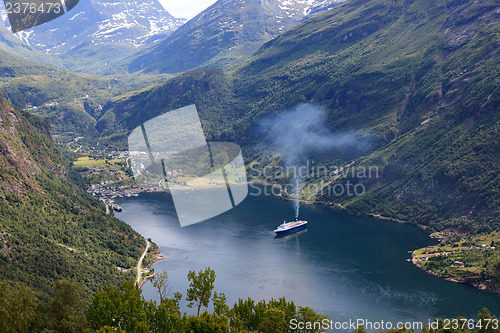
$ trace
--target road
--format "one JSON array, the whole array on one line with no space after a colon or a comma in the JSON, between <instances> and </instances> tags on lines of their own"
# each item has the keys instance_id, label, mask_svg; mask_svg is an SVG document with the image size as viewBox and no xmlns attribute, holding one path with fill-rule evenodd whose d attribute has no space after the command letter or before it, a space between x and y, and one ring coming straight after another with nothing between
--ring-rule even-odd
<instances>
[{"instance_id":1,"label":"road","mask_svg":"<svg viewBox=\"0 0 500 333\"><path fill-rule=\"evenodd\" d=\"M136 281L137 285L140 285L142 272L141 273L142 262L150 246L150 243L147 239L146 241L146 248L143 253L137 265L137 279Z\"/></svg>"}]
</instances>

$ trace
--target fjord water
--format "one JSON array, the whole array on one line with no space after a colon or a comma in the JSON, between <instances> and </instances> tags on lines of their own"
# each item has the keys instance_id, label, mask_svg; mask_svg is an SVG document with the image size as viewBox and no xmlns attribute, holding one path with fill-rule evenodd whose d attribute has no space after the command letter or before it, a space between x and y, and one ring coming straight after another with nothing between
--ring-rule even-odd
<instances>
[{"instance_id":1,"label":"fjord water","mask_svg":"<svg viewBox=\"0 0 500 333\"><path fill-rule=\"evenodd\" d=\"M273 229L285 219L290 220L294 214L291 203L282 201L270 195L269 186L250 189L250 194L243 203L230 211L201 223L181 228L179 224L171 197L165 193L143 193L138 197L119 200L124 212L115 214L145 237L149 237L160 246L162 253L167 259L156 263L153 267L156 272L167 270L173 291L180 291L185 296L188 285L187 274L189 270L200 270L208 265L216 271L215 291L225 293L230 306L238 299L250 297L256 300L284 297L297 305L308 306L336 321L363 319L374 321L384 320L394 322L421 321L425 323L436 317L447 318L459 316L474 319L482 307L488 307L493 314L500 315L500 296L481 291L475 288L446 281L427 274L405 260L411 257L408 251L434 243L425 232L412 226L365 217L346 215L323 206L301 205L300 218L310 221L306 230L281 238L275 238ZM158 300L150 281L142 287L145 298ZM187 311L186 302L182 301L182 310Z\"/></svg>"}]
</instances>

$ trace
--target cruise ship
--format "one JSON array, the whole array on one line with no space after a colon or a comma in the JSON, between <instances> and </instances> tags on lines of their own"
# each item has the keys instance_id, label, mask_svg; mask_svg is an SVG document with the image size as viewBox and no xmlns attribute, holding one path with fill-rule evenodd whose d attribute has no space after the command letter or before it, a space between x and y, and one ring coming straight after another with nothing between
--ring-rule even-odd
<instances>
[{"instance_id":1,"label":"cruise ship","mask_svg":"<svg viewBox=\"0 0 500 333\"><path fill-rule=\"evenodd\" d=\"M290 222L285 221L274 230L274 231L277 235L281 234L294 232L303 229L307 227L307 221L302 221L295 218L295 220Z\"/></svg>"}]
</instances>

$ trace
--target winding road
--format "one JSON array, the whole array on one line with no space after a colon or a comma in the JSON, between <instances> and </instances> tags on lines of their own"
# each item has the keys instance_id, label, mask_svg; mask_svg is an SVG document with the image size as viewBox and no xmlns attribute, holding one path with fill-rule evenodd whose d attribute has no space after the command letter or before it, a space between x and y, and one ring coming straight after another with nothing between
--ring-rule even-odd
<instances>
[{"instance_id":1,"label":"winding road","mask_svg":"<svg viewBox=\"0 0 500 333\"><path fill-rule=\"evenodd\" d=\"M136 281L137 285L140 285L142 272L141 270L142 264L142 262L150 246L150 242L146 239L146 248L143 253L137 265L137 277Z\"/></svg>"}]
</instances>

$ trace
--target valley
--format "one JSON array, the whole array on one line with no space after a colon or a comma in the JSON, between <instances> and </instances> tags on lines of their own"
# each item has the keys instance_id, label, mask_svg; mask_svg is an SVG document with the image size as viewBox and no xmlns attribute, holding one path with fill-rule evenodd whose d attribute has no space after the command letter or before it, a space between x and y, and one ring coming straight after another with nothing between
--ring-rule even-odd
<instances>
[{"instance_id":1,"label":"valley","mask_svg":"<svg viewBox=\"0 0 500 333\"><path fill-rule=\"evenodd\" d=\"M163 304L149 306L132 281L144 282L140 270L158 259L160 247L167 249L166 257L184 247L162 243L150 229L163 236L162 223L146 209L159 210L168 223L164 227L195 243L185 251L210 242L195 231L209 227L190 226L193 236L176 229L176 212L169 200L161 206L164 193L146 176L135 177L129 161L129 134L167 112L194 104L198 112L201 133L207 142L231 142L240 146L249 183L272 185L283 200L299 214L299 208L330 223L332 238L345 227L337 221L356 221L363 225L342 248L331 248L325 237L312 231L283 242L265 238L263 224L256 238L277 253L293 243L298 267L310 273L324 269L300 264L301 254L325 258L328 268L339 266L328 260L331 251L341 253L359 240L354 235L379 227L391 234L395 229L385 219L419 227L439 242L422 241L407 249L396 240L381 235L389 244L368 241L385 254L377 267L354 256L351 263L363 262L370 270L356 269L358 277L385 271L383 261L399 272L388 247L413 253L404 274L423 290L434 281L411 265L447 281L428 293L438 295L452 282L469 285L448 287L472 296L477 302L463 315L436 304L424 315L455 316L491 316L477 306L483 300L495 311L500 290L500 140L500 16L498 0L363 0L291 1L219 0L189 21L171 16L158 1L92 1L80 2L75 9L54 20L33 29L12 34L5 14L0 32L0 279L6 299L15 300L17 291L33 295L32 303L46 308L65 287L79 292L75 315L89 320L84 326L95 331L120 326L100 312L114 296L123 305L133 298L142 315L125 323L125 331L150 330L175 326L193 330L202 322L219 331L289 331L286 327L265 329L267 321L296 318L316 320L326 314L341 317L343 312L312 301L315 309L296 307L278 296L267 303L244 301L246 295L216 294L205 318L180 312L189 302L172 293ZM215 219L229 228L219 237L244 253L254 249L250 243L234 241L236 222L246 217L237 213L225 213ZM146 274L161 274L154 269L172 263L183 269L171 274L184 287L186 272L208 266L181 255L149 268ZM275 209L285 215L284 205L247 197L242 207L267 207L254 219L273 226ZM383 298L405 293L381 282L378 287L363 277L365 291L389 308L402 300L394 296L394 304ZM169 171L172 181L164 185L188 191L185 184L199 175L185 171L198 168L197 160ZM57 329L51 317L44 317L41 307L26 331L80 332L83 328ZM141 208L153 224L147 230L116 217L127 216L135 221L134 212L114 210L124 200L124 207ZM224 178L201 179L197 185L207 191L243 181L224 174ZM220 259L220 279L232 290L231 275ZM324 241L324 252L301 249L301 241L312 249L316 244L312 236ZM0 300L0 332L9 331L2 325L8 306ZM419 295L429 295L417 290L407 298L420 310ZM173 320L163 326L151 318L162 314ZM224 251L203 253L207 263ZM154 278L143 285L152 299ZM255 277L266 289L270 286L264 275ZM254 311L256 318L248 319L244 309ZM381 218L364 225L367 215ZM328 210L337 222L323 215ZM331 286L325 279L317 287ZM260 295L257 287L247 291ZM292 292L297 299L308 299ZM149 197L154 204L143 203Z\"/></svg>"}]
</instances>

